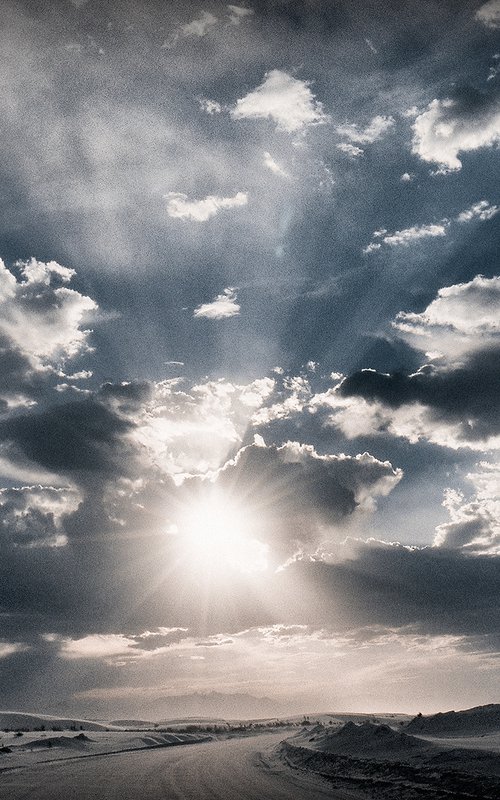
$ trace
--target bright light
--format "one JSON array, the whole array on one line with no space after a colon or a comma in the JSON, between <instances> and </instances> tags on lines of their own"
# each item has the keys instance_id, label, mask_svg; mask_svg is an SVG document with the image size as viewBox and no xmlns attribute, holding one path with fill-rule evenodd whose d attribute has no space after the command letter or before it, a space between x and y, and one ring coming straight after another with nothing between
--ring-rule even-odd
<instances>
[{"instance_id":1,"label":"bright light","mask_svg":"<svg viewBox=\"0 0 500 800\"><path fill-rule=\"evenodd\" d=\"M244 572L263 571L267 566L267 546L253 537L251 531L251 521L245 515L245 510L231 502L226 496L213 492L201 500L194 500L192 505L185 511L178 523L178 532L182 540L182 547L189 559L198 566L211 572L234 569Z\"/></svg>"}]
</instances>

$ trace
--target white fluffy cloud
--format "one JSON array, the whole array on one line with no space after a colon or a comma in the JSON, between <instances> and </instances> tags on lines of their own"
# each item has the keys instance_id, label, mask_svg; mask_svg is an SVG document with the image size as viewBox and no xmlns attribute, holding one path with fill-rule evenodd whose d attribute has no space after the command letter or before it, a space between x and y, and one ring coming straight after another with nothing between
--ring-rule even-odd
<instances>
[{"instance_id":1,"label":"white fluffy cloud","mask_svg":"<svg viewBox=\"0 0 500 800\"><path fill-rule=\"evenodd\" d=\"M206 113L212 116L218 114L222 112L222 107L220 103L211 99L207 98L200 98L199 101L200 108Z\"/></svg>"},{"instance_id":2,"label":"white fluffy cloud","mask_svg":"<svg viewBox=\"0 0 500 800\"><path fill-rule=\"evenodd\" d=\"M237 295L235 289L231 287L228 287L211 302L202 304L195 309L193 316L197 318L204 318L214 320L219 320L233 317L239 315L240 311L240 306L237 302Z\"/></svg>"},{"instance_id":3,"label":"white fluffy cloud","mask_svg":"<svg viewBox=\"0 0 500 800\"><path fill-rule=\"evenodd\" d=\"M443 288L439 290L436 298L420 313L402 312L398 314L393 325L398 331L413 347L426 353L450 360L456 359L473 350L491 345L500 340L500 277L487 278L478 274L472 281Z\"/></svg>"},{"instance_id":4,"label":"white fluffy cloud","mask_svg":"<svg viewBox=\"0 0 500 800\"><path fill-rule=\"evenodd\" d=\"M475 18L488 27L495 29L500 29L500 0L489 0L485 4L480 7L476 13Z\"/></svg>"},{"instance_id":5,"label":"white fluffy cloud","mask_svg":"<svg viewBox=\"0 0 500 800\"><path fill-rule=\"evenodd\" d=\"M272 119L279 129L292 133L301 130L310 125L324 122L328 119L321 103L317 101L309 86L308 82L297 79L283 71L274 69L266 73L263 83L244 97L237 100L236 106L231 110L231 116L235 119L247 118L252 119Z\"/></svg>"},{"instance_id":6,"label":"white fluffy cloud","mask_svg":"<svg viewBox=\"0 0 500 800\"><path fill-rule=\"evenodd\" d=\"M275 389L275 381L271 378L261 378L243 386L225 381L210 381L188 387L179 378L154 384L152 395L136 421L135 436L142 447L150 453L152 460L163 471L172 475L193 474L203 474L220 466L234 447L240 445L251 418L265 403Z\"/></svg>"},{"instance_id":7,"label":"white fluffy cloud","mask_svg":"<svg viewBox=\"0 0 500 800\"><path fill-rule=\"evenodd\" d=\"M353 123L337 126L337 133L347 138L352 142L360 144L370 144L381 138L394 124L394 119L390 116L376 115L364 129Z\"/></svg>"},{"instance_id":8,"label":"white fluffy cloud","mask_svg":"<svg viewBox=\"0 0 500 800\"><path fill-rule=\"evenodd\" d=\"M347 437L353 438L364 435L387 434L405 438L411 442L426 441L453 449L466 448L481 451L497 450L500 446L500 429L498 412L500 391L500 279L477 276L472 281L441 289L435 299L420 313L401 312L393 324L399 335L414 348L424 352L430 361L412 374L388 374L369 369L362 370L344 379L338 387L312 399L310 405L329 409L329 423L340 428Z\"/></svg>"},{"instance_id":9,"label":"white fluffy cloud","mask_svg":"<svg viewBox=\"0 0 500 800\"><path fill-rule=\"evenodd\" d=\"M500 208L496 205L492 205L486 200L481 200L459 214L456 221L463 223L469 222L475 219L479 219L481 221L486 221L494 217L499 212Z\"/></svg>"},{"instance_id":10,"label":"white fluffy cloud","mask_svg":"<svg viewBox=\"0 0 500 800\"><path fill-rule=\"evenodd\" d=\"M443 219L438 222L412 226L408 228L389 233L385 228L375 231L372 235L372 240L363 250L363 254L370 254L381 249L382 245L387 245L391 247L407 246L423 239L442 237L448 233L451 223L468 223L476 220L485 222L493 218L500 210L498 206L494 205L483 199L461 212L453 220ZM406 180L412 180L409 175Z\"/></svg>"},{"instance_id":11,"label":"white fluffy cloud","mask_svg":"<svg viewBox=\"0 0 500 800\"><path fill-rule=\"evenodd\" d=\"M183 193L174 192L170 192L165 196L167 199L167 212L170 217L181 219L187 219L202 222L206 221L214 216L221 210L225 210L246 205L248 201L248 195L244 192L239 192L235 195L231 197L224 197L213 195L209 195L201 200L189 200L187 195Z\"/></svg>"},{"instance_id":12,"label":"white fluffy cloud","mask_svg":"<svg viewBox=\"0 0 500 800\"><path fill-rule=\"evenodd\" d=\"M476 554L481 553L500 554L500 466L496 464L481 462L478 471L467 476L475 489L474 495L466 499L461 491L447 490L443 504L451 517L449 521L437 527L434 545L454 549L461 549Z\"/></svg>"},{"instance_id":13,"label":"white fluffy cloud","mask_svg":"<svg viewBox=\"0 0 500 800\"><path fill-rule=\"evenodd\" d=\"M87 347L88 330L82 329L82 325L97 308L96 303L90 298L67 286L74 274L73 270L62 266L53 261L46 263L33 259L15 264L22 278L18 280L0 258L0 330L16 347L36 364L42 364L54 359L62 360L76 356Z\"/></svg>"},{"instance_id":14,"label":"white fluffy cloud","mask_svg":"<svg viewBox=\"0 0 500 800\"><path fill-rule=\"evenodd\" d=\"M364 154L364 150L357 146L347 142L342 142L337 144L337 148L341 151L354 158L360 157Z\"/></svg>"},{"instance_id":15,"label":"white fluffy cloud","mask_svg":"<svg viewBox=\"0 0 500 800\"><path fill-rule=\"evenodd\" d=\"M461 170L462 164L458 153L474 151L484 147L492 146L500 140L500 108L497 103L478 110L474 113L462 111L457 101L449 99L434 99L425 111L417 117L413 125L413 134L412 151L424 161L437 164L442 172Z\"/></svg>"},{"instance_id":16,"label":"white fluffy cloud","mask_svg":"<svg viewBox=\"0 0 500 800\"><path fill-rule=\"evenodd\" d=\"M369 254L380 249L383 243L392 247L412 244L417 241L428 238L432 238L445 236L448 223L446 220L439 223L434 223L418 226L412 226L389 234L385 229L373 232L374 240L363 249L364 254Z\"/></svg>"}]
</instances>

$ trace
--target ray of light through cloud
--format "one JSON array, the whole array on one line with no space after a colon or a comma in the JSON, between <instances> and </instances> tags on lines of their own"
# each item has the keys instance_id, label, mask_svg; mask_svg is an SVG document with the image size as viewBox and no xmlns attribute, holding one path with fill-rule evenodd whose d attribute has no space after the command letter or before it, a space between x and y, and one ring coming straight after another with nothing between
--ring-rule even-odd
<instances>
[{"instance_id":1,"label":"ray of light through cloud","mask_svg":"<svg viewBox=\"0 0 500 800\"><path fill-rule=\"evenodd\" d=\"M4 710L157 722L175 717L282 718L320 711L427 713L496 703L498 686L500 547L499 468L500 337L499 214L500 104L498 77L499 2L377 2L210 3L113 0L109 2L4 0L0 30L2 116L0 222L0 682Z\"/></svg>"}]
</instances>

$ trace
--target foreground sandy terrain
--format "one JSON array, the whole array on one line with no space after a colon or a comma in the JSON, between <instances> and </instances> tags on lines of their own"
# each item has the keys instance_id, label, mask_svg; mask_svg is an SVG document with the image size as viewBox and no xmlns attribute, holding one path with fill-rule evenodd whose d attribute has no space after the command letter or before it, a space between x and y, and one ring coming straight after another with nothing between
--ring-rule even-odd
<instances>
[{"instance_id":1,"label":"foreground sandy terrain","mask_svg":"<svg viewBox=\"0 0 500 800\"><path fill-rule=\"evenodd\" d=\"M331 800L482 800L497 800L500 796L500 736L498 732L478 736L418 737L406 734L399 723L392 727L365 720L356 723L336 721L292 729L235 732L226 731L210 737L201 732L91 729L84 731L26 731L21 735L13 731L0 733L0 800L130 800L313 800L327 797Z\"/></svg>"},{"instance_id":2,"label":"foreground sandy terrain","mask_svg":"<svg viewBox=\"0 0 500 800\"><path fill-rule=\"evenodd\" d=\"M283 738L283 733L245 738L100 756L94 756L43 763L0 773L0 798L6 800L49 800L318 800L324 796L334 800L346 800L354 795L346 793L337 794L332 787L313 775L292 771L273 758L272 753Z\"/></svg>"},{"instance_id":3,"label":"foreground sandy terrain","mask_svg":"<svg viewBox=\"0 0 500 800\"><path fill-rule=\"evenodd\" d=\"M358 791L366 800L444 800L497 800L500 796L500 760L497 747L473 746L478 739L482 742L487 737L449 738L436 739L416 737L386 725L377 725L366 722L360 725L350 722L339 728L318 725L312 728L304 728L281 744L279 750L282 760L293 770L318 774L330 781L336 792L344 790ZM489 736L490 743L495 744L495 736Z\"/></svg>"}]
</instances>

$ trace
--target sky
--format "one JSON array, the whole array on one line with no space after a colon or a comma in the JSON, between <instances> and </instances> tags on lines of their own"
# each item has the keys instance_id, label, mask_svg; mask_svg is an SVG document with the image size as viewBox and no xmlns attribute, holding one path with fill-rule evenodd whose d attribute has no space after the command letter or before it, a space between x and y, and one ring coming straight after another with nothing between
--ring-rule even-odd
<instances>
[{"instance_id":1,"label":"sky","mask_svg":"<svg viewBox=\"0 0 500 800\"><path fill-rule=\"evenodd\" d=\"M432 712L498 701L500 669L500 282L498 252L500 225L500 2L467 0L266 0L240 5L162 0L3 0L1 14L0 371L0 681L4 709L100 717L165 717L177 696L215 692L270 699L286 714L318 710Z\"/></svg>"}]
</instances>

